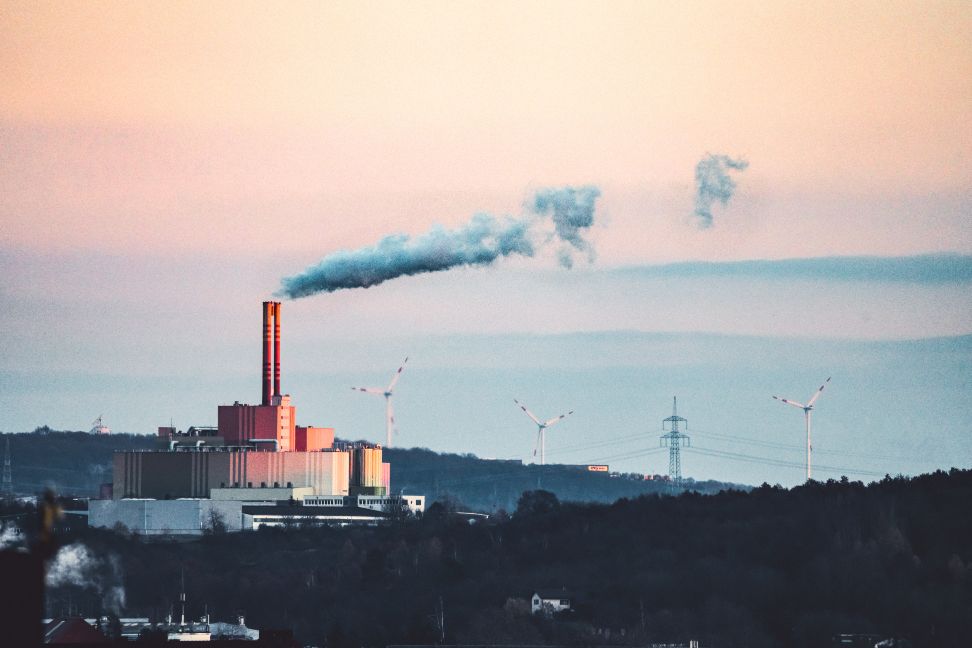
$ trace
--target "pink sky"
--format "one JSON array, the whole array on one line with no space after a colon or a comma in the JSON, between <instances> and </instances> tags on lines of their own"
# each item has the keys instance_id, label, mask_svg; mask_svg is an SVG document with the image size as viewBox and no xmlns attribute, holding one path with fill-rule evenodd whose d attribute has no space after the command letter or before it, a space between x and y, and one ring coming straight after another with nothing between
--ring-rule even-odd
<instances>
[{"instance_id":1,"label":"pink sky","mask_svg":"<svg viewBox=\"0 0 972 648\"><path fill-rule=\"evenodd\" d=\"M270 8L264 3L71 3L6 2L0 10L0 245L39 250L110 250L138 255L160 250L233 255L258 249L263 257L287 252L300 265L336 248L364 245L391 231L422 232L432 223L457 224L477 211L516 212L533 187L589 182L603 188L602 225L595 233L602 264L675 260L972 251L972 229L967 225L972 183L972 8L968 3L547 3L296 3ZM716 228L701 233L690 226L693 166L708 151L743 156L751 162L728 209L716 211Z\"/></svg>"}]
</instances>

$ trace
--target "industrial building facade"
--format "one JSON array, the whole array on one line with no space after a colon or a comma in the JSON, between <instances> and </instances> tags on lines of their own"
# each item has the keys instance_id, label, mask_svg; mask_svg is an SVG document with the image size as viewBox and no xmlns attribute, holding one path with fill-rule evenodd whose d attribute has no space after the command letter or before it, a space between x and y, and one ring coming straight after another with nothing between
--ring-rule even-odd
<instances>
[{"instance_id":1,"label":"industrial building facade","mask_svg":"<svg viewBox=\"0 0 972 648\"><path fill-rule=\"evenodd\" d=\"M395 500L414 512L424 511L424 497L414 496L389 497L392 474L388 463L383 462L381 445L363 443L335 445L333 428L296 425L296 408L288 395L280 392L280 302L263 302L262 400L260 405L235 404L218 406L218 428L191 428L184 434L171 427L159 427L159 450L115 452L110 499L90 502L89 525L109 528L119 525L144 533L172 533L203 532L207 521L219 516L227 530L247 529L243 506L261 506L258 518L273 525L289 515L322 521L337 519L373 522L381 518L381 508ZM305 499L313 503L313 511L271 511L268 508L288 502L301 508ZM345 509L340 517L321 510L325 500ZM367 496L369 506L361 507L358 497Z\"/></svg>"},{"instance_id":2,"label":"industrial building facade","mask_svg":"<svg viewBox=\"0 0 972 648\"><path fill-rule=\"evenodd\" d=\"M148 498L164 499L209 497L213 488L291 488L301 486L312 487L317 495L348 495L350 487L350 451L331 450L306 452L274 452L225 447L201 448L192 450L119 452L114 455L114 470L113 499ZM372 473L363 475L371 483L375 478ZM377 448L380 463L381 448ZM380 466L376 472L381 476Z\"/></svg>"}]
</instances>

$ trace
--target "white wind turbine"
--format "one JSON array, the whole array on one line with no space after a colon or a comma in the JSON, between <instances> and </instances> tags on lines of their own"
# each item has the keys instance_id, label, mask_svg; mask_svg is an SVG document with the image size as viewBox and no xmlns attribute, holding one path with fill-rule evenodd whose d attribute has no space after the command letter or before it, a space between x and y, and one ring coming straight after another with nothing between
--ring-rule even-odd
<instances>
[{"instance_id":1,"label":"white wind turbine","mask_svg":"<svg viewBox=\"0 0 972 648\"><path fill-rule=\"evenodd\" d=\"M540 465L544 465L545 430L573 413L573 410L553 418L543 423L521 403L515 399L513 400L538 427L538 444L540 455ZM536 455L536 448L533 454Z\"/></svg>"},{"instance_id":2,"label":"white wind turbine","mask_svg":"<svg viewBox=\"0 0 972 648\"><path fill-rule=\"evenodd\" d=\"M366 393L384 396L386 403L386 442L385 447L390 447L392 444L392 438L395 427L393 408L391 399L394 393L394 388L398 381L404 369L408 359L407 355L402 364L392 378L387 388L357 387L351 387L352 390L360 391Z\"/></svg>"},{"instance_id":3,"label":"white wind turbine","mask_svg":"<svg viewBox=\"0 0 972 648\"><path fill-rule=\"evenodd\" d=\"M826 386L832 378L828 377L811 398L806 405L773 395L773 398L787 404L801 409L804 411L806 427L806 477L808 482L811 478L812 474L811 463L811 454L812 450L811 439L811 415L815 402L819 397Z\"/></svg>"}]
</instances>

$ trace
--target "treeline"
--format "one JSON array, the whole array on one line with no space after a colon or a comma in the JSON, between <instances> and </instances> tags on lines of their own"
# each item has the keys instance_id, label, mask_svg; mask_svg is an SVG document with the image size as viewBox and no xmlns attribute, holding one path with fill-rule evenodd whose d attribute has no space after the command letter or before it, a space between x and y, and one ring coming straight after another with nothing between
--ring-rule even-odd
<instances>
[{"instance_id":1,"label":"treeline","mask_svg":"<svg viewBox=\"0 0 972 648\"><path fill-rule=\"evenodd\" d=\"M58 493L81 496L96 496L101 483L112 481L112 453L118 450L133 449L145 449L155 447L155 438L151 436L119 433L101 435L78 431L58 431L42 426L29 433L0 433L0 453L4 450L5 444L9 441L13 490L20 494L35 494L49 488Z\"/></svg>"},{"instance_id":2,"label":"treeline","mask_svg":"<svg viewBox=\"0 0 972 648\"><path fill-rule=\"evenodd\" d=\"M599 502L612 502L623 497L634 497L644 494L669 492L669 484L663 481L646 481L635 475L611 477L604 473L590 473L583 468L563 465L524 465L519 462L482 460L472 455L439 454L427 449L406 449L390 448L385 451L385 460L391 462L392 491L425 495L432 501L440 500L452 502L466 510L493 512L513 509L522 491L544 489L555 493L561 500ZM0 434L0 451L6 439L10 440L14 492L29 494L49 488L61 494L88 497L97 496L100 483L112 482L112 453L119 450L156 448L156 438L148 435L118 434L100 435L77 432L55 431L45 427L24 434ZM715 493L733 485L720 482L687 480L686 488L704 493Z\"/></svg>"},{"instance_id":3,"label":"treeline","mask_svg":"<svg viewBox=\"0 0 972 648\"><path fill-rule=\"evenodd\" d=\"M468 510L490 512L513 511L522 492L532 490L545 490L555 493L560 500L609 503L624 497L668 493L671 485L665 480L645 480L642 475L590 472L584 466L523 464L517 461L483 460L472 455L442 454L426 449L387 448L384 453L385 460L390 462L393 491L428 495L430 501L452 500ZM684 481L684 488L698 492L712 494L728 488L745 489L749 487L714 481L697 481L689 479Z\"/></svg>"},{"instance_id":4,"label":"treeline","mask_svg":"<svg viewBox=\"0 0 972 648\"><path fill-rule=\"evenodd\" d=\"M765 485L747 493L732 491L714 495L644 496L607 505L564 503L547 491L525 492L513 515L473 524L436 503L423 519L380 528L282 529L204 537L197 541L139 541L99 530L63 537L61 542L84 541L95 556L121 564L127 596L126 614L162 615L177 597L183 570L192 614L200 614L204 603L215 618L228 618L243 610L251 627L291 627L302 642L337 648L424 643L602 645L626 645L697 640L710 647L828 646L837 633L872 633L911 640L915 646L967 646L972 633L972 471L952 470L914 478L889 478L869 486L847 480L812 483L789 490ZM547 621L529 614L528 599L536 589L567 591L576 611ZM51 592L49 602L84 601L84 590Z\"/></svg>"}]
</instances>

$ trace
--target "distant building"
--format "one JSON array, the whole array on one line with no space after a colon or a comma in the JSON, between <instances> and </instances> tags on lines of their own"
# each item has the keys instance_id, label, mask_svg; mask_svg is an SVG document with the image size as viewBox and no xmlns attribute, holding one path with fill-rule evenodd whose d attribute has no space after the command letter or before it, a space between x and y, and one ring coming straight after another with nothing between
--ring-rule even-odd
<instances>
[{"instance_id":1,"label":"distant building","mask_svg":"<svg viewBox=\"0 0 972 648\"><path fill-rule=\"evenodd\" d=\"M531 611L534 615L539 614L549 616L555 613L572 610L571 597L565 590L542 590L534 593L531 599Z\"/></svg>"}]
</instances>

